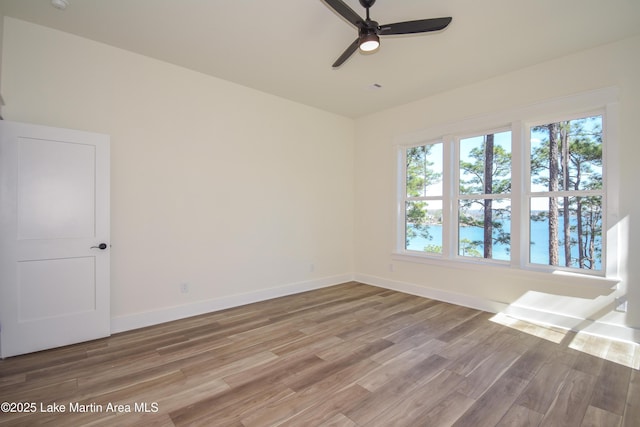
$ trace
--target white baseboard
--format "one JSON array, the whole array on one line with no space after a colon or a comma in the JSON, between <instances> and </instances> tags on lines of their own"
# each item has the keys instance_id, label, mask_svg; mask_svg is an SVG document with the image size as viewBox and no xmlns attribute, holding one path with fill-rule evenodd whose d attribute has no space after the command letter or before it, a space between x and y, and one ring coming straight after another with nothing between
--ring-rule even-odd
<instances>
[{"instance_id":1,"label":"white baseboard","mask_svg":"<svg viewBox=\"0 0 640 427\"><path fill-rule=\"evenodd\" d=\"M404 282L391 280L375 276L360 274L346 274L290 284L278 287L203 301L151 311L111 318L111 332L116 333L140 328L257 302L331 286L355 280L361 283L476 309L494 313L503 313L515 318L543 325L547 325L628 342L640 343L640 330L616 324L611 324L589 319L583 319L562 314L485 299Z\"/></svg>"},{"instance_id":2,"label":"white baseboard","mask_svg":"<svg viewBox=\"0 0 640 427\"><path fill-rule=\"evenodd\" d=\"M444 291L410 283L391 280L369 275L356 274L354 280L358 282L397 291L422 297L450 303L476 309L495 313L500 312L506 308L507 304L494 301L486 300L462 294Z\"/></svg>"},{"instance_id":3,"label":"white baseboard","mask_svg":"<svg viewBox=\"0 0 640 427\"><path fill-rule=\"evenodd\" d=\"M608 338L621 341L640 343L640 330L622 325L602 322L602 321L580 318L533 308L511 304L502 312L511 317L532 322L538 324L551 326L559 328Z\"/></svg>"},{"instance_id":4,"label":"white baseboard","mask_svg":"<svg viewBox=\"0 0 640 427\"><path fill-rule=\"evenodd\" d=\"M111 333L117 333L149 326L235 307L266 300L327 287L355 280L352 274L344 274L290 284L278 287L203 301L151 311L116 317L111 318Z\"/></svg>"},{"instance_id":5,"label":"white baseboard","mask_svg":"<svg viewBox=\"0 0 640 427\"><path fill-rule=\"evenodd\" d=\"M640 330L622 325L602 322L595 320L578 318L559 313L554 313L529 307L525 307L471 296L427 287L410 283L391 280L374 276L359 274L355 274L354 280L359 282L392 290L476 309L494 313L503 313L515 318L538 324L551 326L627 342L640 343Z\"/></svg>"}]
</instances>

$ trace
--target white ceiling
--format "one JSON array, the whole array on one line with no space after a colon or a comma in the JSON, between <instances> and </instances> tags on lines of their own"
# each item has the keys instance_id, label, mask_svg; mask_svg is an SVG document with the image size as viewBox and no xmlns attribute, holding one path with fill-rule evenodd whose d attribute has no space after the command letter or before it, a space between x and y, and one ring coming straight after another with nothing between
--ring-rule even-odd
<instances>
[{"instance_id":1,"label":"white ceiling","mask_svg":"<svg viewBox=\"0 0 640 427\"><path fill-rule=\"evenodd\" d=\"M330 10L322 0L69 0L70 6L63 12L52 7L49 0L0 0L0 7L5 15L54 28L158 59L345 116L356 117L405 103L574 52L640 34L640 0L378 0L371 10L371 17L381 24L452 15L453 21L445 31L430 34L383 37L380 51L367 55L357 52L337 70L330 66L357 35L356 29ZM344 0L353 9L364 16L364 10L357 0ZM375 83L381 85L380 90L370 88Z\"/></svg>"}]
</instances>

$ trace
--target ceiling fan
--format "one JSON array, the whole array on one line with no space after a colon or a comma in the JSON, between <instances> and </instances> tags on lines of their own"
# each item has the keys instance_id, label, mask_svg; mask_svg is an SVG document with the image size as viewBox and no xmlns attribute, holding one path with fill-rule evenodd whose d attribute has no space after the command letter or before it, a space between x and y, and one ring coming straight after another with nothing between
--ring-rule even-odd
<instances>
[{"instance_id":1,"label":"ceiling fan","mask_svg":"<svg viewBox=\"0 0 640 427\"><path fill-rule=\"evenodd\" d=\"M358 37L342 54L334 63L332 67L337 68L343 63L359 48L365 52L375 51L379 46L379 36L384 35L395 35L421 33L441 30L447 27L452 20L452 17L435 18L410 21L381 25L377 22L370 19L369 10L374 4L376 0L359 0L360 4L366 9L366 19L362 18L341 0L324 0L325 3L348 21L358 28Z\"/></svg>"}]
</instances>

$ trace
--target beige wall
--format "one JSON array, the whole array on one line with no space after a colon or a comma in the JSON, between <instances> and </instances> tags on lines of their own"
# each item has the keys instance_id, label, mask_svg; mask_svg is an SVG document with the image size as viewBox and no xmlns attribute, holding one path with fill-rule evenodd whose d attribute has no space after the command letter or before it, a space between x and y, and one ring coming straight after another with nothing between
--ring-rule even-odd
<instances>
[{"instance_id":1,"label":"beige wall","mask_svg":"<svg viewBox=\"0 0 640 427\"><path fill-rule=\"evenodd\" d=\"M4 6L0 1L0 117L2 117L2 107L3 109L2 100L2 58L3 40L3 36L4 30L3 32L4 18Z\"/></svg>"},{"instance_id":2,"label":"beige wall","mask_svg":"<svg viewBox=\"0 0 640 427\"><path fill-rule=\"evenodd\" d=\"M217 307L201 303L239 295L233 302L246 302L242 295L270 296L272 288L315 286L351 278L353 245L353 168L354 124L351 120L109 46L11 18L5 18L3 76L6 118L10 120L99 132L111 135L112 315L119 318L186 305L186 310L171 312L186 315L197 309ZM188 295L179 293L179 284L186 282L191 286ZM121 321L118 330L141 323ZM161 314L153 320L167 319Z\"/></svg>"},{"instance_id":3,"label":"beige wall","mask_svg":"<svg viewBox=\"0 0 640 427\"><path fill-rule=\"evenodd\" d=\"M370 282L423 289L425 294L444 295L451 299L466 302L477 300L509 304L515 303L578 319L591 319L616 325L640 326L640 270L637 256L640 252L640 204L637 197L637 162L640 157L637 125L640 107L640 38L634 38L575 54L444 93L413 103L377 113L357 120L356 163L356 277ZM620 130L620 163L612 166L621 172L621 186L610 190L620 196L620 218L631 227L623 230L622 241L628 241L628 247L622 247L621 289L614 291L591 287L588 281L572 281L511 274L503 269L470 270L404 262L393 259L394 241L396 187L394 142L403 136L477 116L488 115L559 97L591 91L608 87L619 88ZM627 314L612 312L615 296L629 297L629 310Z\"/></svg>"},{"instance_id":4,"label":"beige wall","mask_svg":"<svg viewBox=\"0 0 640 427\"><path fill-rule=\"evenodd\" d=\"M640 38L635 38L571 55L375 114L354 121L115 48L14 19L5 18L2 79L6 119L101 132L112 135L112 312L115 319L176 307L210 307L201 303L229 298L241 304L244 295L270 296L270 289L297 284L319 286L352 277L383 286L407 285L408 289L470 305L517 304L550 312L550 319L594 319L603 324L640 327L640 265L631 254L640 254L640 208L634 190L640 146L636 141L635 123L640 115ZM620 217L625 226L620 289L612 291L560 279L551 282L535 276L512 275L495 269L484 272L425 265L394 260L395 159L394 142L400 136L471 117L499 112L558 97L614 86L619 89L621 133L619 172ZM629 313L612 311L616 295L629 298ZM192 292L180 295L178 284L188 281Z\"/></svg>"}]
</instances>

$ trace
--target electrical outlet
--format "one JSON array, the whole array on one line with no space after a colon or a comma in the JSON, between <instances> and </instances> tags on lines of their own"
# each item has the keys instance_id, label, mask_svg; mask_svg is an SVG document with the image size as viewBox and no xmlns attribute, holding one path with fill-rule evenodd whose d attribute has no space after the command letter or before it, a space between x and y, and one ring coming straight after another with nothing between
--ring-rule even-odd
<instances>
[{"instance_id":1,"label":"electrical outlet","mask_svg":"<svg viewBox=\"0 0 640 427\"><path fill-rule=\"evenodd\" d=\"M627 301L626 297L622 296L623 297L616 297L615 302L615 311L627 313Z\"/></svg>"},{"instance_id":2,"label":"electrical outlet","mask_svg":"<svg viewBox=\"0 0 640 427\"><path fill-rule=\"evenodd\" d=\"M180 286L180 292L184 294L188 293L189 291L189 284L187 283L181 283Z\"/></svg>"},{"instance_id":3,"label":"electrical outlet","mask_svg":"<svg viewBox=\"0 0 640 427\"><path fill-rule=\"evenodd\" d=\"M314 272L315 270L315 265L314 263L310 263L309 268L309 272Z\"/></svg>"}]
</instances>

